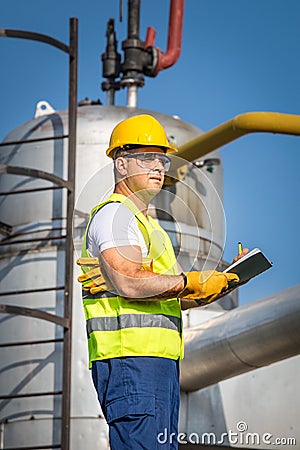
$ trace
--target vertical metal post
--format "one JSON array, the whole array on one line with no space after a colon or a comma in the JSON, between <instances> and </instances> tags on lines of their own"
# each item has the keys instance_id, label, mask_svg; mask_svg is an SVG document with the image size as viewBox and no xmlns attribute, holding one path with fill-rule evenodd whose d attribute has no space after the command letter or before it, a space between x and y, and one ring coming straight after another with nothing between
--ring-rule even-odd
<instances>
[{"instance_id":1,"label":"vertical metal post","mask_svg":"<svg viewBox=\"0 0 300 450\"><path fill-rule=\"evenodd\" d=\"M121 87L128 88L127 97L127 106L132 107L137 107L137 98L138 88L144 85L143 69L145 56L144 49L144 42L139 38L140 18L140 0L128 0L128 38L122 42L122 48L124 51L124 61L120 68L123 73L123 76L120 82Z\"/></svg>"},{"instance_id":2,"label":"vertical metal post","mask_svg":"<svg viewBox=\"0 0 300 450\"><path fill-rule=\"evenodd\" d=\"M137 107L137 100L138 88L137 86L133 84L132 86L128 86L127 95L127 106L130 107Z\"/></svg>"},{"instance_id":3,"label":"vertical metal post","mask_svg":"<svg viewBox=\"0 0 300 450\"><path fill-rule=\"evenodd\" d=\"M107 89L106 101L107 105L114 105L115 103L115 90L113 89L109 89L108 91Z\"/></svg>"},{"instance_id":4,"label":"vertical metal post","mask_svg":"<svg viewBox=\"0 0 300 450\"><path fill-rule=\"evenodd\" d=\"M70 186L67 192L67 214L66 237L65 262L65 282L64 305L64 316L69 322L69 327L64 329L63 371L62 419L61 426L61 446L62 450L69 450L70 446L70 421L71 387L71 361L72 317L73 276L73 216L75 197L75 174L76 152L76 133L77 111L77 83L78 61L78 18L70 18L70 38L69 61L69 110L68 123L69 128L68 132L69 136L68 147L68 179Z\"/></svg>"},{"instance_id":5,"label":"vertical metal post","mask_svg":"<svg viewBox=\"0 0 300 450\"><path fill-rule=\"evenodd\" d=\"M0 449L4 449L4 422L1 422L0 425Z\"/></svg>"},{"instance_id":6,"label":"vertical metal post","mask_svg":"<svg viewBox=\"0 0 300 450\"><path fill-rule=\"evenodd\" d=\"M140 17L140 0L129 0L128 3L128 39L139 39Z\"/></svg>"}]
</instances>

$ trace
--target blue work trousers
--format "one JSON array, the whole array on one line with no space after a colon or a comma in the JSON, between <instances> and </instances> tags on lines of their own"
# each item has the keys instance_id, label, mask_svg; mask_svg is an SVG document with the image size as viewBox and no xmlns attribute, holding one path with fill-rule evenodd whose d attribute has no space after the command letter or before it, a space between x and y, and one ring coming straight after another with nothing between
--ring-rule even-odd
<instances>
[{"instance_id":1,"label":"blue work trousers","mask_svg":"<svg viewBox=\"0 0 300 450\"><path fill-rule=\"evenodd\" d=\"M92 362L92 373L93 381L97 391L100 404L109 427L109 435L111 450L177 450L179 402L180 398L179 377L179 362L170 359L155 357L141 357L131 357L115 358Z\"/></svg>"}]
</instances>

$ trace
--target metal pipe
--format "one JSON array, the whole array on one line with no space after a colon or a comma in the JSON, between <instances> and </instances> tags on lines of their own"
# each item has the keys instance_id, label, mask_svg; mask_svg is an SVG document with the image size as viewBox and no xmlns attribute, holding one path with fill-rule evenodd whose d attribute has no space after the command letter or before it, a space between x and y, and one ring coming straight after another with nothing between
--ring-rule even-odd
<instances>
[{"instance_id":1,"label":"metal pipe","mask_svg":"<svg viewBox=\"0 0 300 450\"><path fill-rule=\"evenodd\" d=\"M12 296L19 295L34 294L38 292L59 291L65 288L65 286L54 286L46 288L28 289L24 289L16 291L1 291L0 293L0 297L5 297L9 295L14 295ZM1 307L4 305L0 305L0 310L1 312ZM61 316L56 316L59 317Z\"/></svg>"},{"instance_id":2,"label":"metal pipe","mask_svg":"<svg viewBox=\"0 0 300 450\"><path fill-rule=\"evenodd\" d=\"M190 141L180 147L177 156L189 161L193 161L222 146L238 138L250 133L259 132L265 132L285 134L296 135L300 135L300 116L296 115L273 112L250 112L239 115L228 121Z\"/></svg>"},{"instance_id":3,"label":"metal pipe","mask_svg":"<svg viewBox=\"0 0 300 450\"><path fill-rule=\"evenodd\" d=\"M62 391L48 391L46 392L37 392L18 394L4 395L0 395L0 399L3 400L11 399L28 398L34 397L51 396L62 395Z\"/></svg>"},{"instance_id":4,"label":"metal pipe","mask_svg":"<svg viewBox=\"0 0 300 450\"><path fill-rule=\"evenodd\" d=\"M27 193L32 193L44 191L49 190L56 190L63 189L63 187L61 186L52 186L48 187L34 188L27 189L23 189L11 191L4 191L0 192L0 196L14 195L18 194ZM0 244L1 246L1 242Z\"/></svg>"},{"instance_id":5,"label":"metal pipe","mask_svg":"<svg viewBox=\"0 0 300 450\"><path fill-rule=\"evenodd\" d=\"M66 239L66 235L63 235L59 236L51 236L43 238L38 238L26 239L10 241L9 238L5 238L8 239L0 242L0 247L5 246L9 246L23 244L25 243L26 244L34 242L38 242L41 243L46 241L50 241L61 240Z\"/></svg>"},{"instance_id":6,"label":"metal pipe","mask_svg":"<svg viewBox=\"0 0 300 450\"><path fill-rule=\"evenodd\" d=\"M9 450L45 450L50 449L48 450L58 449L62 449L61 445L59 444L49 444L51 445L33 446L29 446L31 447L26 446L18 447L10 447ZM0 449L2 450L1 446ZM4 447L3 448L4 450Z\"/></svg>"},{"instance_id":7,"label":"metal pipe","mask_svg":"<svg viewBox=\"0 0 300 450\"><path fill-rule=\"evenodd\" d=\"M60 448L64 450L69 450L70 446L70 399L71 393L70 389L71 371L71 333L72 311L73 265L72 219L74 210L75 182L76 127L77 115L77 94L78 38L78 20L75 18L70 18L70 45L68 46L57 40L45 35L19 30L0 29L0 37L11 37L35 40L54 46L63 51L69 54L69 125L68 136L69 140L68 151L68 181L61 179L54 175L34 169L0 165L0 173L16 174L45 179L54 183L61 187L67 188L67 230L65 256L65 283L64 287L65 292L64 317L53 315L37 309L27 308L11 305L0 305L0 313L23 315L49 321L64 327L63 373L62 408L61 431L61 444L35 447L29 448ZM61 287L22 291L27 292L61 289ZM38 141L53 139L55 138L51 137L37 140ZM68 137L64 135L56 137L60 139ZM13 144L10 142L4 142L6 146ZM30 396L35 394L25 394L23 395ZM13 294L14 293L10 292L5 295ZM22 141L15 143L19 145ZM30 447L21 447L25 449ZM19 291L14 294L19 294Z\"/></svg>"},{"instance_id":8,"label":"metal pipe","mask_svg":"<svg viewBox=\"0 0 300 450\"><path fill-rule=\"evenodd\" d=\"M185 330L185 355L181 368L181 389L186 392L198 390L232 377L273 363L300 354L300 284L286 290L266 298L233 310L190 329Z\"/></svg>"},{"instance_id":9,"label":"metal pipe","mask_svg":"<svg viewBox=\"0 0 300 450\"><path fill-rule=\"evenodd\" d=\"M51 173L36 169L29 168L27 167L23 167L3 165L0 164L0 174L5 173L7 174L22 175L30 177L35 178L43 179L54 183L61 187L70 188L70 184L69 180L65 180Z\"/></svg>"},{"instance_id":10,"label":"metal pipe","mask_svg":"<svg viewBox=\"0 0 300 450\"><path fill-rule=\"evenodd\" d=\"M12 314L26 316L48 321L61 326L69 330L69 322L70 322L68 318L64 318L38 309L18 306L14 305L0 304L0 313L8 314Z\"/></svg>"},{"instance_id":11,"label":"metal pipe","mask_svg":"<svg viewBox=\"0 0 300 450\"><path fill-rule=\"evenodd\" d=\"M140 0L128 0L128 39L139 39L139 32L140 12Z\"/></svg>"},{"instance_id":12,"label":"metal pipe","mask_svg":"<svg viewBox=\"0 0 300 450\"><path fill-rule=\"evenodd\" d=\"M68 138L68 135L59 135L55 136L39 138L29 139L17 141L5 141L0 143L0 147L12 145L17 145L30 143L46 141L52 140L56 140Z\"/></svg>"},{"instance_id":13,"label":"metal pipe","mask_svg":"<svg viewBox=\"0 0 300 450\"><path fill-rule=\"evenodd\" d=\"M46 344L63 342L63 340L62 338L58 338L56 339L39 340L20 342L21 341L15 342L10 342L2 343L0 344L0 348L14 347L27 346L37 345L42 344Z\"/></svg>"},{"instance_id":14,"label":"metal pipe","mask_svg":"<svg viewBox=\"0 0 300 450\"><path fill-rule=\"evenodd\" d=\"M106 97L106 101L107 105L112 106L115 104L115 89L112 88L112 89L107 90Z\"/></svg>"},{"instance_id":15,"label":"metal pipe","mask_svg":"<svg viewBox=\"0 0 300 450\"><path fill-rule=\"evenodd\" d=\"M300 136L300 115L296 115L273 112L251 112L241 114L211 130L202 134L194 139L180 146L178 152L171 156L172 162L167 178L167 183L172 184L178 180L178 169L184 166L186 161L192 162L206 155L212 151L221 147L249 133L262 132L266 132Z\"/></svg>"},{"instance_id":16,"label":"metal pipe","mask_svg":"<svg viewBox=\"0 0 300 450\"><path fill-rule=\"evenodd\" d=\"M127 95L127 106L130 107L137 107L137 99L138 87L135 85L130 85L132 86L128 86Z\"/></svg>"},{"instance_id":17,"label":"metal pipe","mask_svg":"<svg viewBox=\"0 0 300 450\"><path fill-rule=\"evenodd\" d=\"M63 290L66 287L64 286L55 286L53 287L44 288L30 289L21 290L9 291L4 291L0 292L0 296L7 296L14 295L12 296L28 294L33 293L37 293L51 291ZM4 305L0 305L0 313L1 311L3 306L6 306Z\"/></svg>"},{"instance_id":18,"label":"metal pipe","mask_svg":"<svg viewBox=\"0 0 300 450\"><path fill-rule=\"evenodd\" d=\"M45 43L58 48L66 53L69 53L69 47L62 42L47 35L42 34L38 33L21 30L7 29L0 28L0 37L6 37L19 38L38 41Z\"/></svg>"},{"instance_id":19,"label":"metal pipe","mask_svg":"<svg viewBox=\"0 0 300 450\"><path fill-rule=\"evenodd\" d=\"M145 49L148 47L152 47L155 45L156 31L154 27L149 26L147 29L147 33L146 35L144 47Z\"/></svg>"},{"instance_id":20,"label":"metal pipe","mask_svg":"<svg viewBox=\"0 0 300 450\"><path fill-rule=\"evenodd\" d=\"M139 35L140 11L140 0L128 0L128 38L122 42L122 48L124 52L124 61L121 67L121 69L123 76L120 82L120 86L128 89L127 96L127 106L132 107L137 107L137 88L144 85L143 67L144 61L144 42L140 40Z\"/></svg>"},{"instance_id":21,"label":"metal pipe","mask_svg":"<svg viewBox=\"0 0 300 450\"><path fill-rule=\"evenodd\" d=\"M71 390L71 351L72 329L72 310L73 288L73 258L74 260L72 235L73 227L73 217L75 201L75 181L76 159L76 136L77 114L77 99L78 59L78 18L71 18L69 28L70 43L69 68L69 116L68 125L69 131L68 154L68 181L70 185L68 189L67 200L67 215L65 261L65 281L64 304L64 319L69 322L69 327L64 328L63 370L63 375L62 386L63 384L62 405L61 440L61 448L64 450L69 450L70 446L70 420Z\"/></svg>"},{"instance_id":22,"label":"metal pipe","mask_svg":"<svg viewBox=\"0 0 300 450\"><path fill-rule=\"evenodd\" d=\"M1 422L0 425L0 449L3 450L4 448L4 422Z\"/></svg>"},{"instance_id":23,"label":"metal pipe","mask_svg":"<svg viewBox=\"0 0 300 450\"><path fill-rule=\"evenodd\" d=\"M179 57L181 52L183 22L184 0L171 0L170 9L169 21L168 38L168 44L166 53L164 55L159 48L158 50L158 62L155 71L155 75L160 71L165 69L175 64ZM153 32L149 36L153 41Z\"/></svg>"}]
</instances>

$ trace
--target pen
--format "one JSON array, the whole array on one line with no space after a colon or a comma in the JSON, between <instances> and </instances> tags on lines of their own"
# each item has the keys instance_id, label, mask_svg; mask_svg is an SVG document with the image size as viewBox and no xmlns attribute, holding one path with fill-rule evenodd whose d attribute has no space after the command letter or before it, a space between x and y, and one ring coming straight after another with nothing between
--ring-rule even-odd
<instances>
[{"instance_id":1,"label":"pen","mask_svg":"<svg viewBox=\"0 0 300 450\"><path fill-rule=\"evenodd\" d=\"M243 252L243 247L241 242L238 242L238 255L241 255Z\"/></svg>"}]
</instances>

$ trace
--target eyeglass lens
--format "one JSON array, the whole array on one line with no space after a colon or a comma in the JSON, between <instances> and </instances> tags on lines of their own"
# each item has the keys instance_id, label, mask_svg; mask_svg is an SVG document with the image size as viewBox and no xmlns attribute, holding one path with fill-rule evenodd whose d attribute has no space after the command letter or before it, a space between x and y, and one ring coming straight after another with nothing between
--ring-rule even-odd
<instances>
[{"instance_id":1,"label":"eyeglass lens","mask_svg":"<svg viewBox=\"0 0 300 450\"><path fill-rule=\"evenodd\" d=\"M128 158L135 158L137 163L141 168L150 169L150 170L156 168L159 162L163 167L165 171L169 171L171 161L169 157L163 154L157 153L149 152L147 153L139 153L126 155L123 157Z\"/></svg>"}]
</instances>

